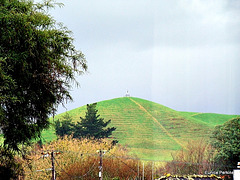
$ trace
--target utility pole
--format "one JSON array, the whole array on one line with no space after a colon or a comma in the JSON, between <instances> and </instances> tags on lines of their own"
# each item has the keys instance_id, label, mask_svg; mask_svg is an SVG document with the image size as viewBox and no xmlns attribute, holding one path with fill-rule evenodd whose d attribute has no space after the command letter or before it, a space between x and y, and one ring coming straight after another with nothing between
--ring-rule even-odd
<instances>
[{"instance_id":1,"label":"utility pole","mask_svg":"<svg viewBox=\"0 0 240 180\"><path fill-rule=\"evenodd\" d=\"M102 180L102 174L103 169L102 165L103 167L102 159L103 153L101 149L99 152L100 157L99 166L99 180Z\"/></svg>"},{"instance_id":2,"label":"utility pole","mask_svg":"<svg viewBox=\"0 0 240 180\"><path fill-rule=\"evenodd\" d=\"M144 161L143 164L143 168L142 177L143 175L142 179L144 180Z\"/></svg>"},{"instance_id":3,"label":"utility pole","mask_svg":"<svg viewBox=\"0 0 240 180\"><path fill-rule=\"evenodd\" d=\"M154 180L154 162L152 162L152 180Z\"/></svg>"},{"instance_id":4,"label":"utility pole","mask_svg":"<svg viewBox=\"0 0 240 180\"><path fill-rule=\"evenodd\" d=\"M52 168L52 180L56 180L55 170L54 159L54 151L51 152Z\"/></svg>"},{"instance_id":5,"label":"utility pole","mask_svg":"<svg viewBox=\"0 0 240 180\"><path fill-rule=\"evenodd\" d=\"M108 151L106 150L100 150L102 149L96 151L98 152L100 157L99 166L99 180L102 180L103 178L103 155Z\"/></svg>"},{"instance_id":6,"label":"utility pole","mask_svg":"<svg viewBox=\"0 0 240 180\"><path fill-rule=\"evenodd\" d=\"M138 172L137 179L139 180L140 179L139 176L139 159L138 162Z\"/></svg>"}]
</instances>

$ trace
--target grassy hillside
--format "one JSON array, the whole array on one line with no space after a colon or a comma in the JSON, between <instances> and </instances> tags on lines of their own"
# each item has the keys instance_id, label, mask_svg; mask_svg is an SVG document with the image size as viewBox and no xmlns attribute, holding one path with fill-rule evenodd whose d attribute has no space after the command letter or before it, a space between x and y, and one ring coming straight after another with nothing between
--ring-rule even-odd
<instances>
[{"instance_id":1,"label":"grassy hillside","mask_svg":"<svg viewBox=\"0 0 240 180\"><path fill-rule=\"evenodd\" d=\"M119 98L98 102L97 108L101 116L107 120L111 119L112 121L111 126L118 128L112 135L120 141L118 142L129 147L132 153L137 155L141 158L145 159L160 160L171 160L171 153L182 148L186 148L186 145L189 140L195 140L203 138L208 138L212 129L215 125L221 124L235 116L215 114L207 113L208 114L200 113L179 112L153 102L137 98L128 97ZM68 112L75 122L78 121L80 116L84 116L86 111L86 105L75 109ZM53 129L44 132L43 137L47 140L55 137ZM63 114L55 116L55 119L61 119Z\"/></svg>"},{"instance_id":2,"label":"grassy hillside","mask_svg":"<svg viewBox=\"0 0 240 180\"><path fill-rule=\"evenodd\" d=\"M227 115L223 114L209 113L204 113L188 112L179 112L186 117L193 117L203 122L203 123L207 123L209 127L215 127L217 125L223 124L225 122L229 120L240 116L238 115Z\"/></svg>"}]
</instances>

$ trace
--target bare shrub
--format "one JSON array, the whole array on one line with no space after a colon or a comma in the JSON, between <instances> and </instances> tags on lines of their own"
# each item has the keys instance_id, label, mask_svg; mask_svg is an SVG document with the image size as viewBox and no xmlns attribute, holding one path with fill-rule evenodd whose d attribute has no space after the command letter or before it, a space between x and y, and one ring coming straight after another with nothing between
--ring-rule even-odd
<instances>
[{"instance_id":1,"label":"bare shrub","mask_svg":"<svg viewBox=\"0 0 240 180\"><path fill-rule=\"evenodd\" d=\"M168 172L172 174L184 175L191 174L203 174L207 171L208 172L212 171L214 168L214 156L215 152L211 145L205 141L203 140L199 140L201 141L189 141L188 145L187 146L187 150L182 149L175 154L172 154L173 160L170 162L166 163L165 168L165 172Z\"/></svg>"},{"instance_id":2,"label":"bare shrub","mask_svg":"<svg viewBox=\"0 0 240 180\"><path fill-rule=\"evenodd\" d=\"M134 179L142 177L143 175L142 170L143 172L143 167L142 162L138 159L127 155L127 151L122 149L119 145L118 148L121 152L120 153L117 149L113 155L111 152L107 152L103 157L103 179ZM61 174L60 180L65 180L70 178L89 179L89 180L98 178L99 168L98 170L99 157L93 156L89 156L86 161L80 160L80 161L70 165L71 166L66 167L65 171L66 172ZM152 174L151 170L152 171L150 163L146 163L145 167L144 174L145 179L151 179Z\"/></svg>"}]
</instances>

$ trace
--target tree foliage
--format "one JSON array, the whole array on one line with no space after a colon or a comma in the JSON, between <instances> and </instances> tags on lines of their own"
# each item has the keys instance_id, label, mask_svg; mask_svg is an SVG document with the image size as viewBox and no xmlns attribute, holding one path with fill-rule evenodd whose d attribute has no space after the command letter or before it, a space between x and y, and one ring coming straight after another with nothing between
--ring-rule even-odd
<instances>
[{"instance_id":1,"label":"tree foliage","mask_svg":"<svg viewBox=\"0 0 240 180\"><path fill-rule=\"evenodd\" d=\"M92 103L94 104L87 104L87 111L85 117L80 117L81 121L76 124L74 131L74 137L80 138L81 137L93 137L98 139L101 138L109 137L116 128L114 127L109 128L111 127L106 128L111 121L111 120L104 122L104 118L100 118L100 115L98 114L98 110L96 109L97 103Z\"/></svg>"},{"instance_id":2,"label":"tree foliage","mask_svg":"<svg viewBox=\"0 0 240 180\"><path fill-rule=\"evenodd\" d=\"M10 151L12 150L7 150L7 149L1 146L0 147L0 176L2 180L16 179L20 176L24 176L22 175L24 174L22 165L18 162L16 160L14 157L14 152Z\"/></svg>"},{"instance_id":3,"label":"tree foliage","mask_svg":"<svg viewBox=\"0 0 240 180\"><path fill-rule=\"evenodd\" d=\"M87 104L87 109L85 117L80 117L81 121L80 121L75 124L72 122L72 118L70 117L68 113L66 113L63 117L61 121L57 120L55 123L55 131L58 136L63 137L66 135L73 135L73 138L80 138L78 139L85 138L93 138L98 139L107 137L111 136L113 131L117 129L114 127L106 127L110 124L111 120L107 120L105 123L104 118L100 118L100 114L98 114L98 110L96 109L97 103L92 103L94 104ZM116 143L119 141L115 140L111 143Z\"/></svg>"},{"instance_id":4,"label":"tree foliage","mask_svg":"<svg viewBox=\"0 0 240 180\"><path fill-rule=\"evenodd\" d=\"M62 103L66 100L72 100L69 91L72 81L75 81L75 72L80 74L87 69L86 62L83 54L75 49L70 31L62 25L57 23L48 13L49 8L54 7L54 3L50 0L40 3L34 4L33 1L25 0L1 0L0 3L0 127L2 130L5 138L4 143L6 147L19 151L18 144L29 143L31 139L39 137L41 131L49 126L48 116L55 110L58 104Z\"/></svg>"},{"instance_id":5,"label":"tree foliage","mask_svg":"<svg viewBox=\"0 0 240 180\"><path fill-rule=\"evenodd\" d=\"M220 170L231 170L237 166L237 162L239 162L240 160L240 118L236 118L229 121L228 121L222 125L216 126L213 133L213 139L212 143L213 147L217 150L216 160L220 166Z\"/></svg>"},{"instance_id":6,"label":"tree foliage","mask_svg":"<svg viewBox=\"0 0 240 180\"><path fill-rule=\"evenodd\" d=\"M67 113L63 116L63 120L60 121L59 118L55 123L55 131L58 136L63 137L66 135L71 135L73 133L74 123L73 124L71 116Z\"/></svg>"}]
</instances>

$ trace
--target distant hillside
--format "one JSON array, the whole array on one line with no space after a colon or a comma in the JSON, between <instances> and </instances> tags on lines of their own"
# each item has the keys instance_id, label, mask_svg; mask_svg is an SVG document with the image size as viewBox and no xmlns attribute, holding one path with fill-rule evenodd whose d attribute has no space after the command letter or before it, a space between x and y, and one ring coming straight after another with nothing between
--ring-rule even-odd
<instances>
[{"instance_id":1,"label":"distant hillside","mask_svg":"<svg viewBox=\"0 0 240 180\"><path fill-rule=\"evenodd\" d=\"M187 117L193 117L202 121L203 122L207 123L209 126L214 127L217 125L223 124L225 122L229 120L240 116L238 115L227 115L223 114L209 113L202 113L186 112L180 112L181 114L186 116Z\"/></svg>"},{"instance_id":2,"label":"distant hillside","mask_svg":"<svg viewBox=\"0 0 240 180\"><path fill-rule=\"evenodd\" d=\"M98 102L97 108L100 115L106 120L112 119L111 127L112 125L118 129L112 135L119 140L119 143L128 146L131 150L132 153L138 155L141 159L162 160L171 160L171 153L182 148L186 148L186 145L189 140L195 140L203 138L208 138L215 125L222 124L228 120L238 116L234 115L226 115L206 113L179 112L159 104L139 98L129 97L124 97ZM84 116L86 111L86 106L82 106L68 112L75 122L80 120L79 116ZM43 137L50 140L53 136L53 130L43 132ZM54 119L61 119L62 114L57 115Z\"/></svg>"}]
</instances>

